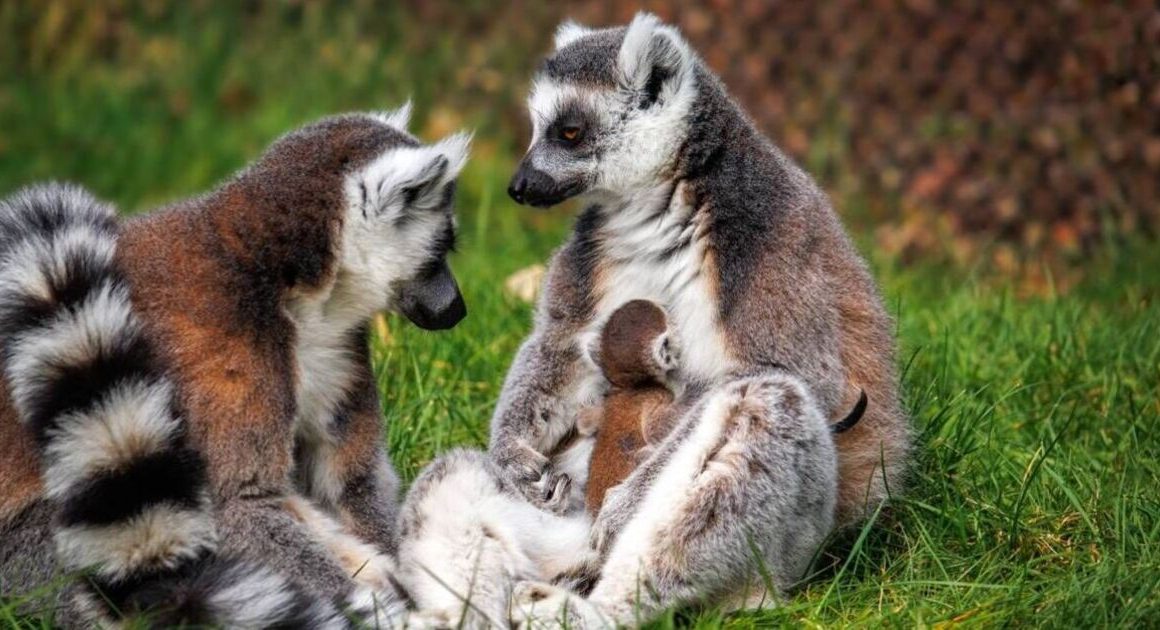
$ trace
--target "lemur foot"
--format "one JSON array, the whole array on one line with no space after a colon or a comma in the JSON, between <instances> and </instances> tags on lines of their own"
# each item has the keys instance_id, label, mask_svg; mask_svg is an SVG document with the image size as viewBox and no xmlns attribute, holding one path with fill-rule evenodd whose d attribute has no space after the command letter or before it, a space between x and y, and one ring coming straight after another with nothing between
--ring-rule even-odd
<instances>
[{"instance_id":1,"label":"lemur foot","mask_svg":"<svg viewBox=\"0 0 1160 630\"><path fill-rule=\"evenodd\" d=\"M513 588L512 603L513 625L518 628L532 630L567 628L585 630L616 627L593 604L584 598L558 586L536 582L521 582Z\"/></svg>"}]
</instances>

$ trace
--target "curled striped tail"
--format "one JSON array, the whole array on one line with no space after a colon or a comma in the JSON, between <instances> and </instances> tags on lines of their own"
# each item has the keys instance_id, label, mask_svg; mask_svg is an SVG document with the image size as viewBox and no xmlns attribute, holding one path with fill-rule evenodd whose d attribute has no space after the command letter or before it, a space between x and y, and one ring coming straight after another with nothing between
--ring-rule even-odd
<instances>
[{"instance_id":1,"label":"curled striped tail","mask_svg":"<svg viewBox=\"0 0 1160 630\"><path fill-rule=\"evenodd\" d=\"M41 458L45 492L57 515L53 533L60 563L86 577L77 598L82 612L93 621L114 622L138 614L159 625L194 624L234 627L267 627L272 625L343 626L346 619L332 602L314 600L288 581L266 569L220 556L202 457L188 443L185 424L175 404L174 386L133 310L127 283L114 263L118 223L113 209L78 187L50 184L27 188L0 202L0 364L19 417L36 442Z\"/></svg>"}]
</instances>

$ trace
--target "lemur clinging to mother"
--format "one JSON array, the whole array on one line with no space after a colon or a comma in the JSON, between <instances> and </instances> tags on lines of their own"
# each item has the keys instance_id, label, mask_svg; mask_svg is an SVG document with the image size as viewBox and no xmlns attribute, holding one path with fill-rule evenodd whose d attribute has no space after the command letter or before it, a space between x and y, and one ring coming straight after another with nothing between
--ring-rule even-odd
<instances>
[{"instance_id":1,"label":"lemur clinging to mother","mask_svg":"<svg viewBox=\"0 0 1160 630\"><path fill-rule=\"evenodd\" d=\"M828 532L801 532L779 515L833 509L807 487L814 481L824 486L825 464L810 459L785 461L783 437L796 426L803 441L823 438L817 427L845 415L864 390L870 402L859 424L837 436L838 486L836 523L852 524L899 487L910 446L910 425L899 404L892 326L870 275L826 197L813 180L762 135L676 30L643 13L625 28L592 29L566 22L556 33L556 49L537 71L529 99L534 137L508 192L519 202L546 207L581 194L589 201L567 243L555 254L546 278L533 332L517 354L492 421L490 453L530 500L562 510L573 496L567 476L554 469L550 455L573 430L578 411L600 398L600 378L581 359L581 345L619 305L636 298L663 304L680 339L688 383L677 402L669 436L629 478L609 493L594 525L594 538L604 558L604 574L587 598L572 608L579 617L628 623L671 605L738 594L755 572L754 548L768 564L801 557L801 548L816 545ZM541 584L522 590L528 601L546 596L557 603L570 594ZM792 577L796 565L778 573Z\"/></svg>"},{"instance_id":2,"label":"lemur clinging to mother","mask_svg":"<svg viewBox=\"0 0 1160 630\"><path fill-rule=\"evenodd\" d=\"M399 311L424 329L448 328L465 316L464 303L445 259L456 235L452 206L455 178L466 160L468 137L459 135L425 146L405 131L410 107L391 113L329 117L279 139L260 159L215 191L121 223L112 210L74 187L45 186L28 189L0 204L0 439L0 450L31 449L36 457L0 458L0 575L8 592L26 590L59 568L89 572L75 596L86 622L114 623L124 615L146 613L152 622L262 627L284 624L339 628L354 620L394 623L404 607L392 577L398 481L384 448L382 417L366 344L368 320L379 310ZM26 542L46 547L51 537L56 549L29 559Z\"/></svg>"}]
</instances>

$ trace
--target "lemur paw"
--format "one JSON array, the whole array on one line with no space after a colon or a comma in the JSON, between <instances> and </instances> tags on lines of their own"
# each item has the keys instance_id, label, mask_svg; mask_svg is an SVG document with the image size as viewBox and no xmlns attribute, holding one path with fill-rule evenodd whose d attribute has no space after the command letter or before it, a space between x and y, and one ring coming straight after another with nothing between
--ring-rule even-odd
<instances>
[{"instance_id":1,"label":"lemur paw","mask_svg":"<svg viewBox=\"0 0 1160 630\"><path fill-rule=\"evenodd\" d=\"M564 628L583 629L610 628L614 627L595 606L584 598L558 586L536 582L521 582L513 589L512 602L513 625L518 628L533 630Z\"/></svg>"},{"instance_id":2,"label":"lemur paw","mask_svg":"<svg viewBox=\"0 0 1160 630\"><path fill-rule=\"evenodd\" d=\"M549 460L546 456L527 446L520 444L497 453L496 459L500 466L511 481L522 487L531 484L539 482L549 464Z\"/></svg>"},{"instance_id":3,"label":"lemur paw","mask_svg":"<svg viewBox=\"0 0 1160 630\"><path fill-rule=\"evenodd\" d=\"M546 470L538 484L539 490L535 504L541 508L557 514L562 514L568 510L571 493L572 478L564 473L558 473Z\"/></svg>"}]
</instances>

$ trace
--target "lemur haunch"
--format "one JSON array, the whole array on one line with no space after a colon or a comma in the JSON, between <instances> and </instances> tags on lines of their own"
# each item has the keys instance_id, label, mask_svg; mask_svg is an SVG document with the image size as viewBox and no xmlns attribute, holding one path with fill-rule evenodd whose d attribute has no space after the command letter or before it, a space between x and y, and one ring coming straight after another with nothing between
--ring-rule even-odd
<instances>
[{"instance_id":1,"label":"lemur haunch","mask_svg":"<svg viewBox=\"0 0 1160 630\"><path fill-rule=\"evenodd\" d=\"M533 332L517 354L492 421L490 453L532 501L563 510L572 499L568 479L553 467L548 456L573 432L578 410L599 399L601 380L581 359L581 345L622 303L646 298L663 304L680 341L689 384L675 406L688 410L665 440L631 476L608 495L593 528L606 562L604 576L580 607L625 624L668 606L737 593L755 572L754 549L769 563L800 557L801 545L814 546L827 533L805 534L781 517L797 512L805 522L822 523L830 506L807 486L826 483L825 462L786 459L787 428L801 427L800 441L835 440L838 454L837 523L851 524L900 487L910 445L910 424L899 404L892 326L867 268L818 185L761 134L676 30L642 13L627 27L593 30L568 22L557 31L556 50L537 71L529 100L534 137L508 192L518 201L545 207L582 194L590 201L567 243L556 253L547 274ZM862 390L871 401L860 423L831 439L822 428L852 406Z\"/></svg>"},{"instance_id":2,"label":"lemur haunch","mask_svg":"<svg viewBox=\"0 0 1160 630\"><path fill-rule=\"evenodd\" d=\"M277 140L260 159L215 191L117 225L110 209L71 187L41 187L17 194L0 207L0 332L4 374L0 410L2 449L33 448L39 455L0 462L0 574L6 586L28 587L54 570L51 554L42 554L31 567L14 545L53 537L62 568L93 571L78 595L87 619L106 621L141 611L163 621L261 628L297 620L308 625L345 625L350 620L329 601L342 597L361 619L396 620L403 607L392 578L398 481L382 444L383 423L366 347L367 324L375 312L394 309L425 329L450 328L465 315L463 301L445 260L454 240L453 180L466 159L468 138L460 134L426 147L405 131L409 106L392 114L346 115L324 119Z\"/></svg>"}]
</instances>

